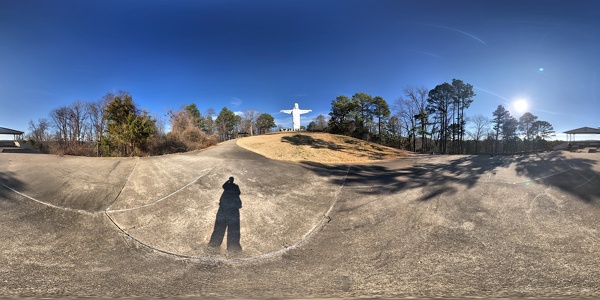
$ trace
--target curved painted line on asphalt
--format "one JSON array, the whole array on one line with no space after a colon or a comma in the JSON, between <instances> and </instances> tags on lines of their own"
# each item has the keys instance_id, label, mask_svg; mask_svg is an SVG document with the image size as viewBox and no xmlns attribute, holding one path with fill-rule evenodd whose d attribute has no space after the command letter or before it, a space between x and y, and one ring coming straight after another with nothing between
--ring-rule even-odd
<instances>
[{"instance_id":1,"label":"curved painted line on asphalt","mask_svg":"<svg viewBox=\"0 0 600 300\"><path fill-rule=\"evenodd\" d=\"M298 241L292 245L279 250L251 257L241 258L235 258L231 259L215 257L205 257L186 255L170 252L150 245L138 239L126 231L105 211L105 214L114 225L124 234L136 242L150 249L161 253L180 258L214 262L221 262L232 263L254 261L262 259L269 258L285 253L298 247L305 242L321 227L322 227L326 220L331 220L330 215L335 205L339 199L339 195L344 186L350 170L351 166L349 166L346 173L342 184L338 189L338 190L331 205L320 221L316 224Z\"/></svg>"},{"instance_id":2,"label":"curved painted line on asphalt","mask_svg":"<svg viewBox=\"0 0 600 300\"><path fill-rule=\"evenodd\" d=\"M192 184L202 177L209 173L215 167L211 168L205 173L201 175L192 181L176 191L158 200L153 203L148 204L138 207L122 210L107 210L109 209L98 211L92 212L84 210L65 207L59 206L43 201L37 199L27 195L12 188L2 183L1 185L6 188L15 193L23 197L43 205L57 209L67 211L89 215L95 215L108 212L119 212L133 210L152 205L164 200L169 197L179 192Z\"/></svg>"},{"instance_id":3,"label":"curved painted line on asphalt","mask_svg":"<svg viewBox=\"0 0 600 300\"><path fill-rule=\"evenodd\" d=\"M124 234L136 242L148 248L161 253L181 258L192 259L204 261L221 262L240 262L253 261L273 257L285 253L298 247L309 239L326 221L331 219L330 215L335 205L339 199L339 195L344 187L351 167L349 166L344 177L342 184L338 189L333 201L331 205L319 222L312 227L301 239L292 245L279 250L270 252L256 256L244 258L233 258L235 259L205 257L185 255L171 252L154 247L141 241L123 229L109 214L109 212L117 212L128 211L148 206L153 205L179 192L195 182L199 179L207 174L214 169L214 167L209 169L207 172L201 175L183 187L172 193L152 203L138 207L122 210L111 210L107 209L102 211L92 212L82 210L63 207L59 206L39 200L15 190L4 184L1 185L17 194L40 204L57 209L61 210L74 212L92 216L97 214L104 213L111 222ZM135 168L135 164L125 183L126 184Z\"/></svg>"},{"instance_id":4,"label":"curved painted line on asphalt","mask_svg":"<svg viewBox=\"0 0 600 300\"><path fill-rule=\"evenodd\" d=\"M126 180L116 196L112 202L106 209L110 209L110 207L112 207L117 200L120 195L125 187L129 181L139 161L139 158L136 158L136 161Z\"/></svg>"},{"instance_id":5,"label":"curved painted line on asphalt","mask_svg":"<svg viewBox=\"0 0 600 300\"><path fill-rule=\"evenodd\" d=\"M208 169L205 173L199 176L189 183L177 190L164 197L157 200L151 203L149 203L139 206L131 208L123 209L111 210L110 207L105 210L107 212L122 212L131 211L154 205L178 193L191 185L197 181L204 176L211 172L214 168L213 166L212 168Z\"/></svg>"},{"instance_id":6,"label":"curved painted line on asphalt","mask_svg":"<svg viewBox=\"0 0 600 300\"><path fill-rule=\"evenodd\" d=\"M91 212L83 210L64 207L59 206L39 200L27 195L20 192L4 184L1 185L4 186L4 187L21 196L26 198L43 205L57 209L62 210L74 212L89 215L95 215L101 213L102 211L95 212Z\"/></svg>"},{"instance_id":7,"label":"curved painted line on asphalt","mask_svg":"<svg viewBox=\"0 0 600 300\"><path fill-rule=\"evenodd\" d=\"M79 213L87 215L94 215L102 213L105 210L101 211L91 212L85 210L75 209L59 206L46 202L39 200L20 192L15 190L10 187L9 187L4 184L1 185L21 196L26 198L43 205L57 209L62 210ZM135 163L133 168L128 177L125 184L128 182L139 160L139 158L137 158L136 163ZM124 185L122 189L121 190L115 198L115 200L117 199L120 194L125 185Z\"/></svg>"}]
</instances>

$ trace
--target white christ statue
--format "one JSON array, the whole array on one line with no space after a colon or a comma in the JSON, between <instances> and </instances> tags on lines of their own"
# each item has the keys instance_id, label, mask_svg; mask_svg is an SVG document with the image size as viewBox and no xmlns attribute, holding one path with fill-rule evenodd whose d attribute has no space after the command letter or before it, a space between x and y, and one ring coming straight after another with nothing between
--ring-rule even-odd
<instances>
[{"instance_id":1,"label":"white christ statue","mask_svg":"<svg viewBox=\"0 0 600 300\"><path fill-rule=\"evenodd\" d=\"M300 115L303 114L313 111L311 110L303 110L299 109L298 104L299 103L295 103L293 109L291 110L283 110L279 111L288 114L292 114L293 126L293 130L296 131L296 130L300 130Z\"/></svg>"}]
</instances>

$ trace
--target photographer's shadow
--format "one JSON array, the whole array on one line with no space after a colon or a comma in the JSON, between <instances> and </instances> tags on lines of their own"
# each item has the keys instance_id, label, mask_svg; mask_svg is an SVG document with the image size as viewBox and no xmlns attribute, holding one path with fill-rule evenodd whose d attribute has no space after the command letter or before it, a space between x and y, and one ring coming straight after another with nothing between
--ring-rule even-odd
<instances>
[{"instance_id":1,"label":"photographer's shadow","mask_svg":"<svg viewBox=\"0 0 600 300\"><path fill-rule=\"evenodd\" d=\"M224 190L220 198L219 207L216 217L214 229L209 242L209 247L218 248L222 244L225 233L227 230L227 250L230 251L238 252L242 250L240 243L240 218L239 209L242 208L242 203L240 197L241 192L238 185L234 183L234 178L230 177L222 186Z\"/></svg>"}]
</instances>

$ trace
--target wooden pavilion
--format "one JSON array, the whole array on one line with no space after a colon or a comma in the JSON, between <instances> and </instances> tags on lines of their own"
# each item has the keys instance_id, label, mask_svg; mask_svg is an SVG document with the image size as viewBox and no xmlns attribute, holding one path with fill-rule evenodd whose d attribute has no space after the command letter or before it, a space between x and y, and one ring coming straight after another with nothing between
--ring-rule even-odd
<instances>
[{"instance_id":1,"label":"wooden pavilion","mask_svg":"<svg viewBox=\"0 0 600 300\"><path fill-rule=\"evenodd\" d=\"M12 129L1 127L0 128L0 135L13 135L13 140L15 141L19 139L22 139L23 137L24 132Z\"/></svg>"},{"instance_id":2,"label":"wooden pavilion","mask_svg":"<svg viewBox=\"0 0 600 300\"><path fill-rule=\"evenodd\" d=\"M579 135L583 134L587 135L592 134L600 134L600 129L596 128L587 127L583 127L581 128L575 129L563 132L567 134L567 140L570 141L574 141L574 139L575 135Z\"/></svg>"}]
</instances>

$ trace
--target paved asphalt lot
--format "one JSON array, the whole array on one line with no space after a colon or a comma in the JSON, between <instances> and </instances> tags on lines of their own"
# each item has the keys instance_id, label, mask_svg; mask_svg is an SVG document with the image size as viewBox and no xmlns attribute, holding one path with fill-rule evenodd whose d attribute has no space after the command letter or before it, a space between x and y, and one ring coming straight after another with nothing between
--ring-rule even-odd
<instances>
[{"instance_id":1,"label":"paved asphalt lot","mask_svg":"<svg viewBox=\"0 0 600 300\"><path fill-rule=\"evenodd\" d=\"M419 156L374 164L331 166L309 163L297 164L273 161L243 149L231 141L201 152L148 158L88 158L0 152L0 296L69 297L90 296L113 297L553 297L600 297L600 154L555 152L518 156ZM225 181L232 176L241 191L239 217L242 251L227 251L225 241L220 248L208 247Z\"/></svg>"}]
</instances>

